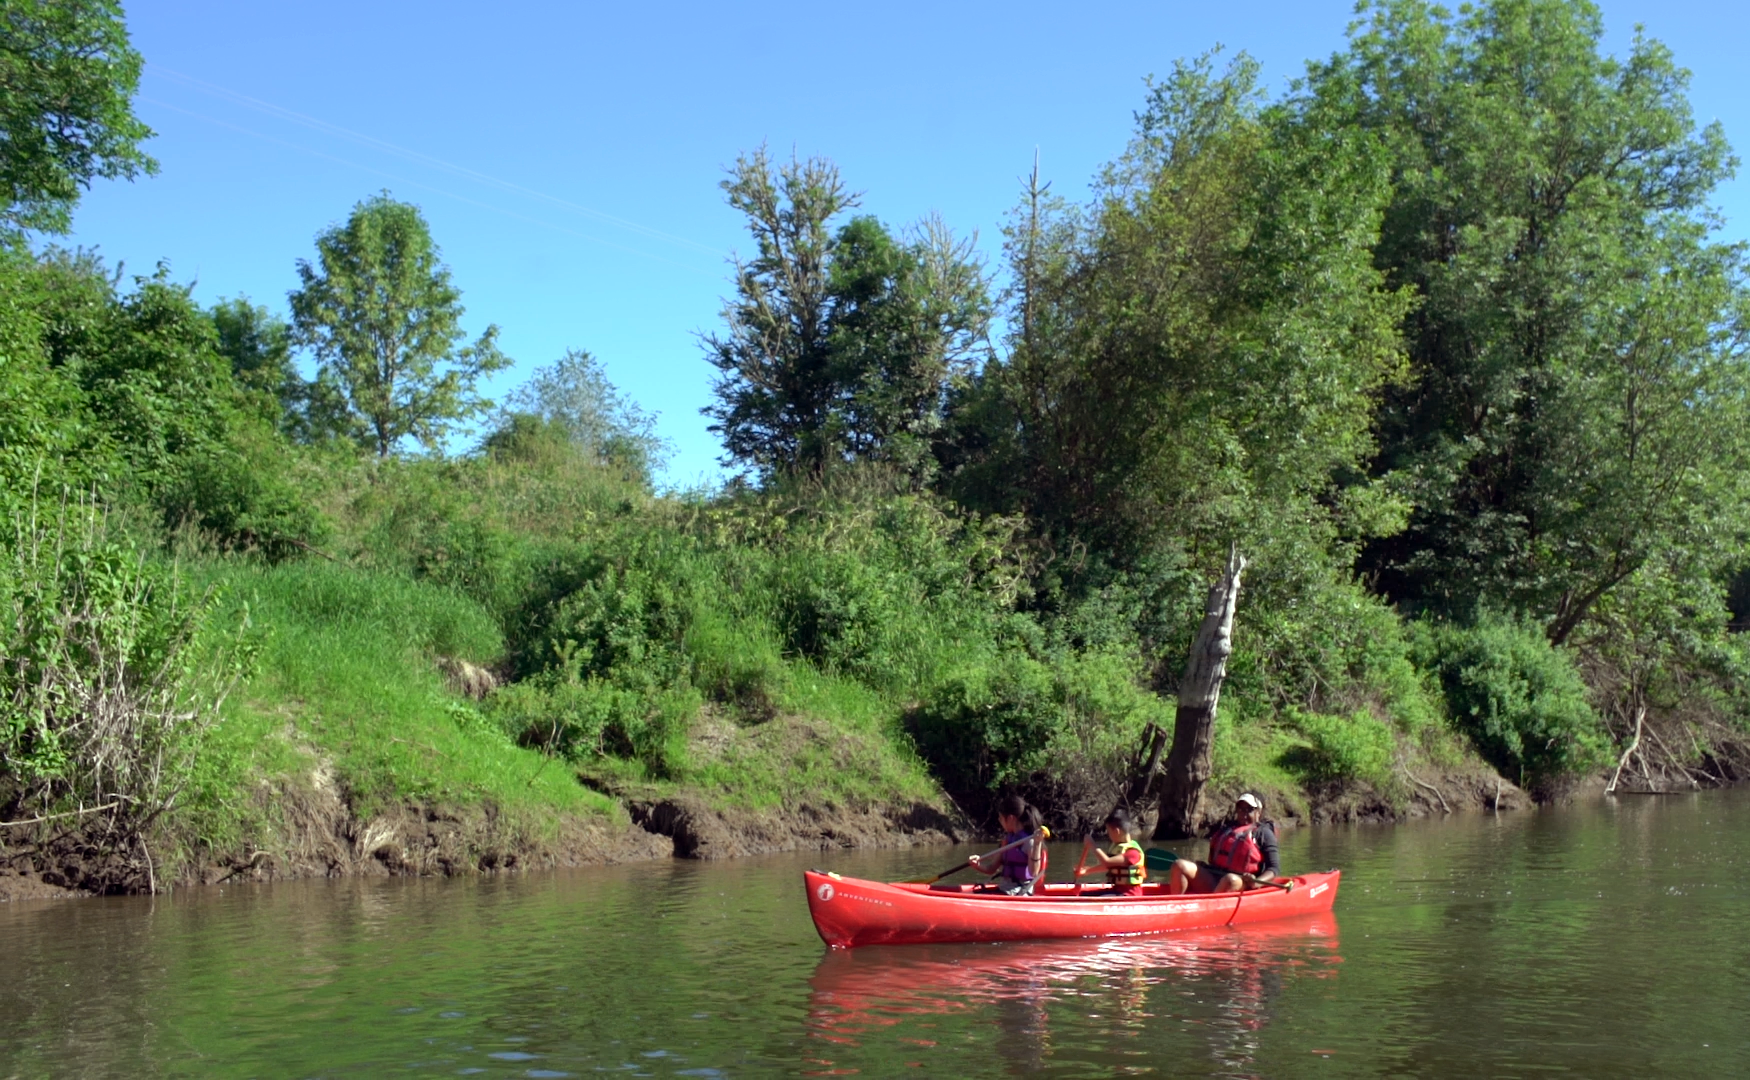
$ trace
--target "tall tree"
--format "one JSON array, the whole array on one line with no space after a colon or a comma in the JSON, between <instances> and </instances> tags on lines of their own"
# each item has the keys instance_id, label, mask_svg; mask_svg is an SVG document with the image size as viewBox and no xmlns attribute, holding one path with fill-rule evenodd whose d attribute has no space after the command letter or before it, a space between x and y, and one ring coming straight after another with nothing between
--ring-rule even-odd
<instances>
[{"instance_id":1,"label":"tall tree","mask_svg":"<svg viewBox=\"0 0 1750 1080\"><path fill-rule=\"evenodd\" d=\"M1258 533L1280 526L1318 549L1352 495L1338 490L1374 450L1369 431L1376 394L1402 370L1395 326L1406 304L1370 264L1370 245L1386 190L1382 155L1366 137L1297 131L1258 101L1255 64L1243 55L1218 73L1210 56L1183 65L1153 90L1129 150L1104 173L1096 199L1086 208L1029 205L1009 252L1021 260L1029 315L1011 320L1010 354L956 402L956 442L972 450L952 484L975 507L1025 511L1050 533L1056 546L1086 545L1126 562L1166 543L1200 549L1213 568L1242 531L1263 567L1271 555Z\"/></svg>"},{"instance_id":2,"label":"tall tree","mask_svg":"<svg viewBox=\"0 0 1750 1080\"><path fill-rule=\"evenodd\" d=\"M357 204L345 225L330 228L317 236L318 263L297 262L302 288L290 294L295 340L314 351L321 367L319 384L334 387L345 410L339 419L353 437L384 458L409 437L431 451L454 426L492 407L474 391L479 378L511 363L497 348L498 327L491 325L472 344L464 344L460 295L417 206L392 200L386 192Z\"/></svg>"},{"instance_id":3,"label":"tall tree","mask_svg":"<svg viewBox=\"0 0 1750 1080\"><path fill-rule=\"evenodd\" d=\"M1732 549L1742 528L1741 476L1750 459L1745 411L1743 252L1711 240L1710 192L1735 166L1718 125L1697 129L1685 96L1687 77L1664 47L1639 35L1624 60L1601 54L1602 19L1588 0L1495 0L1453 11L1419 0L1388 0L1368 6L1346 50L1312 69L1293 106L1310 130L1371 132L1391 156L1392 191L1374 262L1420 300L1402 321L1415 379L1388 394L1379 413L1380 450L1372 469L1415 494L1408 530L1370 544L1363 565L1395 599L1409 606L1464 616L1485 605L1530 612L1546 622L1552 640L1564 642L1603 596L1633 575L1661 547Z\"/></svg>"},{"instance_id":4,"label":"tall tree","mask_svg":"<svg viewBox=\"0 0 1750 1080\"><path fill-rule=\"evenodd\" d=\"M17 242L27 230L62 234L70 227L72 210L94 178L128 178L156 172L157 164L138 145L154 133L132 113L131 100L137 89L143 60L130 44L120 4L112 0L5 0L0 5L0 201L0 241Z\"/></svg>"},{"instance_id":5,"label":"tall tree","mask_svg":"<svg viewBox=\"0 0 1750 1080\"><path fill-rule=\"evenodd\" d=\"M858 217L839 230L831 271L830 369L835 389L835 426L843 453L849 458L887 462L924 481L934 469L933 442L941 427L950 383L970 375L987 352L991 307L985 275L975 253L975 237L958 240L938 217L928 218L907 241L896 237L874 217Z\"/></svg>"},{"instance_id":6,"label":"tall tree","mask_svg":"<svg viewBox=\"0 0 1750 1080\"><path fill-rule=\"evenodd\" d=\"M766 474L797 472L818 476L837 461L887 460L920 478L930 470L930 440L939 426L949 379L969 369L985 336L991 310L985 276L969 241L957 240L941 222L930 218L909 237L896 237L874 217L857 217L835 229L833 218L858 205L858 196L846 189L835 165L823 159L793 160L776 168L764 148L740 158L723 185L731 205L745 215L756 244L755 258L736 264L736 297L724 307L725 332L702 335L708 355L720 373L714 388L718 403L705 409L731 458Z\"/></svg>"},{"instance_id":7,"label":"tall tree","mask_svg":"<svg viewBox=\"0 0 1750 1080\"><path fill-rule=\"evenodd\" d=\"M724 304L725 333L702 335L706 350L720 374L713 388L718 402L702 411L716 422L709 429L721 436L729 456L767 473L795 469L819 473L829 460L828 429L835 392L829 343L831 296L830 264L835 242L830 220L858 204L859 196L846 188L835 165L825 159L793 160L775 169L764 146L740 157L721 185L731 206L745 215L756 246L753 259L735 264L736 298Z\"/></svg>"}]
</instances>

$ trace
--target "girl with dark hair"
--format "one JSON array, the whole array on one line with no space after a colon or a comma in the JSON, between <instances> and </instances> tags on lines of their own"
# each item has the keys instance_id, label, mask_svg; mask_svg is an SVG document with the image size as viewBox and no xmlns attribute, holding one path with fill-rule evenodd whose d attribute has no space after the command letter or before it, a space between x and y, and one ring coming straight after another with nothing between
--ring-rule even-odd
<instances>
[{"instance_id":1,"label":"girl with dark hair","mask_svg":"<svg viewBox=\"0 0 1750 1080\"><path fill-rule=\"evenodd\" d=\"M1041 880L1044 872L1044 842L1038 812L1029 806L1019 796L1009 795L998 806L999 820L1004 831L1004 845L1015 844L987 863L978 856L969 857L969 864L978 871L996 878L995 887L1006 895L1032 895L1036 883Z\"/></svg>"}]
</instances>

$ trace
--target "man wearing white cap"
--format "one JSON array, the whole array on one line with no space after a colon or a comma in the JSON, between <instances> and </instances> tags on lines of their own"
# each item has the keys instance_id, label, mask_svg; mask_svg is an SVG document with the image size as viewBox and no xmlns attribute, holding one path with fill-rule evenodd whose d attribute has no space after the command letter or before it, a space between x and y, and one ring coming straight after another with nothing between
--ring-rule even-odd
<instances>
[{"instance_id":1,"label":"man wearing white cap","mask_svg":"<svg viewBox=\"0 0 1750 1080\"><path fill-rule=\"evenodd\" d=\"M1275 878L1279 871L1277 838L1271 823L1261 821L1262 801L1249 792L1236 799L1232 821L1211 837L1208 862L1179 859L1168 874L1168 893L1237 891Z\"/></svg>"}]
</instances>

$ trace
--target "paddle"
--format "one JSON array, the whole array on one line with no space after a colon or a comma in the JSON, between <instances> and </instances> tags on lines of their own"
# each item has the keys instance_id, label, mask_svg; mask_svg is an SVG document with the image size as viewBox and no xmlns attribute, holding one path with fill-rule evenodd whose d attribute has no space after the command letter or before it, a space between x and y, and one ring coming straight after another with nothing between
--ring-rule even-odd
<instances>
[{"instance_id":1,"label":"paddle","mask_svg":"<svg viewBox=\"0 0 1750 1080\"><path fill-rule=\"evenodd\" d=\"M1048 829L1042 826L1037 833L1028 835L977 858L982 862L1013 848L1032 841L1036 837L1047 840L1051 837ZM937 881L969 867L971 862L962 862L932 877L922 877L904 880L900 883L915 884L932 884Z\"/></svg>"},{"instance_id":2,"label":"paddle","mask_svg":"<svg viewBox=\"0 0 1750 1080\"><path fill-rule=\"evenodd\" d=\"M1145 851L1145 864L1150 870L1163 871L1170 870L1180 857L1174 852L1163 849L1150 848Z\"/></svg>"},{"instance_id":3,"label":"paddle","mask_svg":"<svg viewBox=\"0 0 1750 1080\"><path fill-rule=\"evenodd\" d=\"M1168 871L1180 859L1177 854L1169 850L1152 848L1145 851L1145 863L1150 870ZM1267 886L1288 891L1293 890L1293 881L1289 879L1286 883L1269 880L1255 880L1254 886Z\"/></svg>"},{"instance_id":4,"label":"paddle","mask_svg":"<svg viewBox=\"0 0 1750 1080\"><path fill-rule=\"evenodd\" d=\"M1080 896L1083 892L1083 873L1088 855L1093 848L1094 838L1092 834L1087 834L1084 840L1084 845L1079 858L1074 875L1076 888L1076 895Z\"/></svg>"}]
</instances>

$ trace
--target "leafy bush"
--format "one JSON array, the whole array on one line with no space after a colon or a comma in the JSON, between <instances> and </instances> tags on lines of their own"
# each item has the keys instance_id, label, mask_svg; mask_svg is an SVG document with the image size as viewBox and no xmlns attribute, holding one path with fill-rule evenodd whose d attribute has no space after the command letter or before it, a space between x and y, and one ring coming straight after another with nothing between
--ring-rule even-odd
<instances>
[{"instance_id":1,"label":"leafy bush","mask_svg":"<svg viewBox=\"0 0 1750 1080\"><path fill-rule=\"evenodd\" d=\"M1145 723L1170 723L1170 705L1138 686L1135 656L1116 653L1061 654L1046 663L1013 649L984 664L963 669L936 685L910 716L910 728L919 751L951 790L964 793L993 792L1042 778L1060 782L1069 766L1114 765L1131 751Z\"/></svg>"},{"instance_id":2,"label":"leafy bush","mask_svg":"<svg viewBox=\"0 0 1750 1080\"><path fill-rule=\"evenodd\" d=\"M700 701L687 687L643 693L626 689L598 677L572 683L544 675L497 691L489 701L490 716L520 744L578 761L609 755L639 762L654 778L676 779L684 772L687 761L685 738Z\"/></svg>"},{"instance_id":3,"label":"leafy bush","mask_svg":"<svg viewBox=\"0 0 1750 1080\"><path fill-rule=\"evenodd\" d=\"M1440 623L1420 624L1415 642L1419 663L1438 677L1453 725L1469 737L1483 758L1533 788L1547 787L1603 764L1609 742L1601 721L1588 702L1586 687L1568 654L1552 646L1537 624L1486 613L1469 626Z\"/></svg>"},{"instance_id":4,"label":"leafy bush","mask_svg":"<svg viewBox=\"0 0 1750 1080\"><path fill-rule=\"evenodd\" d=\"M1067 717L1048 666L1023 656L1003 656L994 664L957 673L933 690L912 717L911 728L919 750L950 789L962 791L993 790L1023 779L1047 764L1051 747L1067 726Z\"/></svg>"},{"instance_id":5,"label":"leafy bush","mask_svg":"<svg viewBox=\"0 0 1750 1080\"><path fill-rule=\"evenodd\" d=\"M1368 710L1360 709L1348 714L1330 714L1291 709L1285 712L1284 721L1306 739L1308 745L1291 750L1284 754L1280 764L1307 780L1318 782L1361 780L1382 788L1389 784L1395 741L1391 728Z\"/></svg>"},{"instance_id":6,"label":"leafy bush","mask_svg":"<svg viewBox=\"0 0 1750 1080\"><path fill-rule=\"evenodd\" d=\"M326 542L330 527L303 493L280 474L268 454L244 455L228 448L202 454L185 463L157 499L166 527L193 527L208 537L222 551L255 551L273 563L296 557Z\"/></svg>"},{"instance_id":7,"label":"leafy bush","mask_svg":"<svg viewBox=\"0 0 1750 1080\"><path fill-rule=\"evenodd\" d=\"M252 644L221 612L218 592L194 593L168 569L109 537L100 513L90 506L73 504L15 517L11 534L0 538L0 818L28 823L62 819L58 826L102 823L96 835L130 861L160 817L175 806L189 782L206 733L219 722L222 703L250 664ZM149 854L137 880L94 882L98 887L156 887Z\"/></svg>"}]
</instances>

